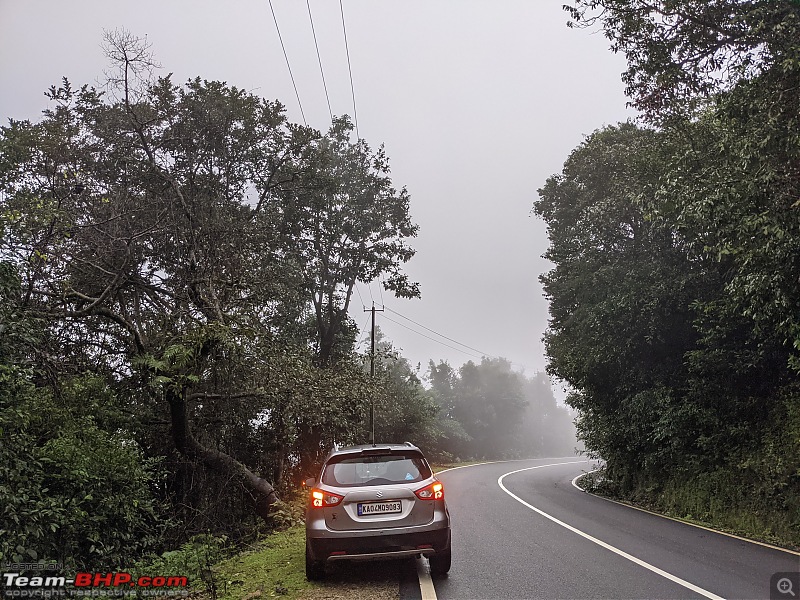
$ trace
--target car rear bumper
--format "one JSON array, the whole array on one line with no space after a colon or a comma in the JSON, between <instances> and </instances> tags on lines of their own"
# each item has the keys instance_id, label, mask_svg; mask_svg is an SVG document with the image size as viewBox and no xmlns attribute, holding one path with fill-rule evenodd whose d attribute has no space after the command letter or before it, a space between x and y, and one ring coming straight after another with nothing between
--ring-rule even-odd
<instances>
[{"instance_id":1,"label":"car rear bumper","mask_svg":"<svg viewBox=\"0 0 800 600\"><path fill-rule=\"evenodd\" d=\"M363 536L364 532L330 532L338 534L334 537L307 537L308 550L313 560L365 560L389 558L400 558L420 554L430 555L450 549L450 528L446 527L427 531L418 531L406 533L388 533L384 530L382 535ZM338 535L350 533L350 536ZM359 534L354 538L353 533Z\"/></svg>"}]
</instances>

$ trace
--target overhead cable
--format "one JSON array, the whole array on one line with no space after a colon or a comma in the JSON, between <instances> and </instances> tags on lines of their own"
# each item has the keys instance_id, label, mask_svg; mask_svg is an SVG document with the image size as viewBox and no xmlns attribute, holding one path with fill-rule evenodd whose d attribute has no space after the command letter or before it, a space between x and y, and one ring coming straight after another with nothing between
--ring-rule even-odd
<instances>
[{"instance_id":1,"label":"overhead cable","mask_svg":"<svg viewBox=\"0 0 800 600\"><path fill-rule=\"evenodd\" d=\"M310 4L310 0L306 0L309 17L314 41L319 64L322 81L331 120L333 122L333 114L323 69L320 52L315 30Z\"/></svg>"},{"instance_id":2,"label":"overhead cable","mask_svg":"<svg viewBox=\"0 0 800 600\"><path fill-rule=\"evenodd\" d=\"M368 317L366 322L363 328L362 329L363 333L360 338L355 348L358 349L364 341L366 341L368 334L369 331L368 326L370 322L371 317Z\"/></svg>"},{"instance_id":3,"label":"overhead cable","mask_svg":"<svg viewBox=\"0 0 800 600\"><path fill-rule=\"evenodd\" d=\"M383 318L409 330L425 338L457 351L464 353L475 358L482 359L483 357L464 350L460 348L447 344L439 340L422 333L410 327L383 314L382 317ZM386 308L387 311L391 309Z\"/></svg>"},{"instance_id":4,"label":"overhead cable","mask_svg":"<svg viewBox=\"0 0 800 600\"><path fill-rule=\"evenodd\" d=\"M457 344L475 352L477 352L483 356L494 358L499 358L493 355L459 342L456 340L439 333L434 330L419 323L385 306L386 310L402 318L407 320L424 329L434 334Z\"/></svg>"},{"instance_id":5,"label":"overhead cable","mask_svg":"<svg viewBox=\"0 0 800 600\"><path fill-rule=\"evenodd\" d=\"M360 139L358 124L357 112L352 73L351 63L348 43L347 38L345 19L343 9L342 0L339 0L342 23L347 59L351 90L353 104L354 118L354 123L356 131L357 139Z\"/></svg>"},{"instance_id":6,"label":"overhead cable","mask_svg":"<svg viewBox=\"0 0 800 600\"><path fill-rule=\"evenodd\" d=\"M381 304L385 309L385 305L383 297L383 284L382 273L379 278L379 282L377 283L379 290L381 302Z\"/></svg>"},{"instance_id":7,"label":"overhead cable","mask_svg":"<svg viewBox=\"0 0 800 600\"><path fill-rule=\"evenodd\" d=\"M366 308L366 305L364 301L357 282L356 280L354 283L355 284L355 288L359 297L361 301L363 309L364 308Z\"/></svg>"},{"instance_id":8,"label":"overhead cable","mask_svg":"<svg viewBox=\"0 0 800 600\"><path fill-rule=\"evenodd\" d=\"M526 370L525 365L513 362L499 356L486 353L441 334L385 306L384 307L385 310L391 312L432 333L476 352L480 353L481 357L461 349L457 348L421 333L407 326L384 315L383 317L415 333L440 344L459 351L470 356L477 358L487 358L507 361L513 366Z\"/></svg>"},{"instance_id":9,"label":"overhead cable","mask_svg":"<svg viewBox=\"0 0 800 600\"><path fill-rule=\"evenodd\" d=\"M368 288L368 289L373 306L375 302L371 289L371 285L370 282L367 282Z\"/></svg>"},{"instance_id":10,"label":"overhead cable","mask_svg":"<svg viewBox=\"0 0 800 600\"><path fill-rule=\"evenodd\" d=\"M284 54L287 66L297 99L304 125L308 126L307 124L299 94L291 68L289 60L281 34L277 19L272 2L272 0L268 0L276 27L281 46Z\"/></svg>"}]
</instances>

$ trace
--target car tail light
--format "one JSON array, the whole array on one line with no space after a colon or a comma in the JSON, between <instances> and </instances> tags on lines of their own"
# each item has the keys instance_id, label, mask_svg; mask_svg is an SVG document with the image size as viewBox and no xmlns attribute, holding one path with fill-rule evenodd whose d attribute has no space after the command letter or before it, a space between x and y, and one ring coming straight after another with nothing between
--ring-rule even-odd
<instances>
[{"instance_id":1,"label":"car tail light","mask_svg":"<svg viewBox=\"0 0 800 600\"><path fill-rule=\"evenodd\" d=\"M314 488L311 491L311 503L312 507L317 508L329 507L339 505L344 496Z\"/></svg>"},{"instance_id":2,"label":"car tail light","mask_svg":"<svg viewBox=\"0 0 800 600\"><path fill-rule=\"evenodd\" d=\"M418 490L415 493L417 497L423 500L439 500L444 498L444 491L443 484L438 481L434 481L433 483Z\"/></svg>"}]
</instances>

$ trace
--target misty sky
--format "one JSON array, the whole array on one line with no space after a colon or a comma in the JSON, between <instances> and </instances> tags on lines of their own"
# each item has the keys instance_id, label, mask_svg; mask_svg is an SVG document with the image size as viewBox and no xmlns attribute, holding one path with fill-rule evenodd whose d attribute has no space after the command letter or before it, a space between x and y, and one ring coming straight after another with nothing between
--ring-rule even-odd
<instances>
[{"instance_id":1,"label":"misty sky","mask_svg":"<svg viewBox=\"0 0 800 600\"><path fill-rule=\"evenodd\" d=\"M360 135L374 147L385 143L396 187L407 186L412 198L411 213L421 232L412 245L419 251L406 270L422 287L422 300L399 300L373 286L359 285L365 303L383 304L431 329L488 354L505 356L529 373L545 369L541 338L547 323L547 307L537 276L550 267L541 257L547 246L545 225L529 213L537 191L549 175L559 171L570 150L596 128L630 118L620 78L625 59L612 54L602 33L567 28L563 0L343 0ZM103 31L124 28L148 39L164 74L172 72L176 84L192 77L221 80L284 104L291 121L303 122L267 0L157 0L0 0L0 119L36 119L47 104L42 92L66 75L74 85L99 83L107 64L100 47ZM305 1L272 0L308 124L324 131L331 125ZM339 5L335 0L310 0L333 113L354 115ZM436 336L388 311L378 316L378 325L413 364L443 358L456 367L473 357L422 337L386 319L385 315L431 337ZM352 313L362 327L369 321L356 295Z\"/></svg>"}]
</instances>

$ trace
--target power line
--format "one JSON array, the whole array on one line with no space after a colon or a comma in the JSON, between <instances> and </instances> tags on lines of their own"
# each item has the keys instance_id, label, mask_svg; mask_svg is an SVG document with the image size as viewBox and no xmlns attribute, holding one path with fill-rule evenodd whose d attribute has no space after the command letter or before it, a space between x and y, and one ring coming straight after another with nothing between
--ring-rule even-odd
<instances>
[{"instance_id":1,"label":"power line","mask_svg":"<svg viewBox=\"0 0 800 600\"><path fill-rule=\"evenodd\" d=\"M383 296L383 282L382 275L380 275L379 278L379 282L377 283L380 295L381 303L381 305L385 307L385 304Z\"/></svg>"},{"instance_id":2,"label":"power line","mask_svg":"<svg viewBox=\"0 0 800 600\"><path fill-rule=\"evenodd\" d=\"M404 324L389 317L384 314L382 318L386 319L425 338L457 351L461 352L468 355L480 359L484 356L479 356L472 353L456 347L445 343L440 340L433 338L411 328ZM392 310L387 308L385 306L386 310Z\"/></svg>"},{"instance_id":3,"label":"power line","mask_svg":"<svg viewBox=\"0 0 800 600\"><path fill-rule=\"evenodd\" d=\"M495 356L457 341L449 337L439 333L434 330L423 325L387 307L386 309L396 315L409 321L422 328L435 334L436 335L455 343L459 345L479 353L483 356L486 356L492 358L499 358Z\"/></svg>"},{"instance_id":4,"label":"power line","mask_svg":"<svg viewBox=\"0 0 800 600\"><path fill-rule=\"evenodd\" d=\"M360 139L358 124L356 104L353 81L351 64L346 30L345 19L343 9L342 0L339 0L343 29L347 58L351 90L353 105L355 130L356 128L357 139Z\"/></svg>"},{"instance_id":5,"label":"power line","mask_svg":"<svg viewBox=\"0 0 800 600\"><path fill-rule=\"evenodd\" d=\"M476 358L487 358L505 360L509 362L512 366L518 367L524 370L526 369L525 365L509 361L505 358L499 356L486 353L441 334L385 306L384 307L385 310L393 313L413 323L418 326L450 341L480 353L481 357L461 349L457 348L421 333L403 324L388 317L384 313L383 317L421 336L445 346Z\"/></svg>"},{"instance_id":6,"label":"power line","mask_svg":"<svg viewBox=\"0 0 800 600\"><path fill-rule=\"evenodd\" d=\"M355 288L356 290L363 307L367 306L366 305L364 301L357 282L356 280L355 284Z\"/></svg>"},{"instance_id":7,"label":"power line","mask_svg":"<svg viewBox=\"0 0 800 600\"><path fill-rule=\"evenodd\" d=\"M351 60L349 50L349 46L346 29L346 23L343 8L342 0L339 0L341 18L342 22L343 34L345 45L351 91L351 95L353 104L353 117L357 141L360 140L360 136L357 113L357 108L352 71ZM385 307L382 290L382 286L379 282L379 290L381 301L381 305ZM368 281L368 288L373 305L374 303L374 297L371 288L371 283Z\"/></svg>"},{"instance_id":8,"label":"power line","mask_svg":"<svg viewBox=\"0 0 800 600\"><path fill-rule=\"evenodd\" d=\"M268 0L278 34L280 42L285 58L287 66L294 89L304 124L307 126L307 122L304 113L297 86L295 82L286 50L280 31L277 18L273 7L272 0Z\"/></svg>"},{"instance_id":9,"label":"power line","mask_svg":"<svg viewBox=\"0 0 800 600\"><path fill-rule=\"evenodd\" d=\"M371 283L367 281L368 289L373 306L374 304L374 298L371 289Z\"/></svg>"},{"instance_id":10,"label":"power line","mask_svg":"<svg viewBox=\"0 0 800 600\"><path fill-rule=\"evenodd\" d=\"M370 322L371 317L368 317L366 322L363 328L363 333L359 341L356 346L357 350L365 340L366 341L367 334L368 330L368 326Z\"/></svg>"},{"instance_id":11,"label":"power line","mask_svg":"<svg viewBox=\"0 0 800 600\"><path fill-rule=\"evenodd\" d=\"M330 101L322 64L320 52L316 35L310 4L310 0L306 0L311 27L319 64L321 76L322 80L331 121L333 121L333 115Z\"/></svg>"}]
</instances>

